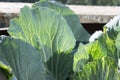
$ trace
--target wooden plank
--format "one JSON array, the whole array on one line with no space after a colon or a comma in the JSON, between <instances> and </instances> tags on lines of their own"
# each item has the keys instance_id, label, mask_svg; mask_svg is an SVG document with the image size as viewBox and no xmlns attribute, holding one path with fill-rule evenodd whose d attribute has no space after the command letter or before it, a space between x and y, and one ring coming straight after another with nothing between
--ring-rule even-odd
<instances>
[{"instance_id":1,"label":"wooden plank","mask_svg":"<svg viewBox=\"0 0 120 80\"><path fill-rule=\"evenodd\" d=\"M76 5L71 5L69 6L68 4L69 8L71 8L78 16L79 14L81 23L106 23L112 18L116 15L119 15L120 13L120 7L114 6L90 6Z\"/></svg>"},{"instance_id":2,"label":"wooden plank","mask_svg":"<svg viewBox=\"0 0 120 80\"><path fill-rule=\"evenodd\" d=\"M76 5L69 5L71 6L68 5L76 14L81 15L81 14L88 15L99 15L97 16L102 15L114 15L119 14L120 10L120 7L116 6L90 6Z\"/></svg>"},{"instance_id":3,"label":"wooden plank","mask_svg":"<svg viewBox=\"0 0 120 80\"><path fill-rule=\"evenodd\" d=\"M9 13L7 14L12 13L19 13L20 9L26 5L26 6L30 6L31 8L32 4L30 3L21 3L15 2L17 3L13 2L0 2L0 13L7 13L5 14Z\"/></svg>"},{"instance_id":4,"label":"wooden plank","mask_svg":"<svg viewBox=\"0 0 120 80\"><path fill-rule=\"evenodd\" d=\"M11 19L17 16L18 16L19 13L21 8L25 6L26 5L31 7L32 4L28 3L14 3L4 2L0 2L0 28L5 27L5 26L8 27L9 25L10 18Z\"/></svg>"},{"instance_id":5,"label":"wooden plank","mask_svg":"<svg viewBox=\"0 0 120 80\"><path fill-rule=\"evenodd\" d=\"M80 22L83 23L106 23L114 16L119 14L120 12L120 7L114 6L115 7L111 6L113 7L107 6L106 7L100 6L91 6L75 5L66 5L71 9L78 15L79 15L80 19ZM12 3L4 2L0 2L0 28L2 25L9 26L9 20L12 18L16 17L19 13L21 8L26 5L31 7L33 5L30 3Z\"/></svg>"}]
</instances>

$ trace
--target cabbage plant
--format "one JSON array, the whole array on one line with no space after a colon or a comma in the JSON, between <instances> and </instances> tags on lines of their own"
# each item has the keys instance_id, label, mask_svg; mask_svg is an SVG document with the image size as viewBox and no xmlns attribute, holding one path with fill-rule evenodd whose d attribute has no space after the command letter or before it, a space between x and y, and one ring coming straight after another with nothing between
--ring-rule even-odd
<instances>
[{"instance_id":1,"label":"cabbage plant","mask_svg":"<svg viewBox=\"0 0 120 80\"><path fill-rule=\"evenodd\" d=\"M0 60L8 66L12 68L13 75L14 74L17 79L18 80L39 80L37 79L44 80L44 79L51 80L65 80L70 76L73 71L72 69L73 63L73 55L71 55L72 48L74 47L76 39L77 40L88 40L89 36L90 36L87 32L82 26L78 20L79 18L76 14L67 7L62 4L58 3L55 3L45 1L39 2L38 3L38 4L34 4L32 8L30 8L27 6L21 9L21 11L19 17L11 20L10 22L10 26L8 30L8 32L10 35L10 37L1 38L1 43L0 49L1 53L0 55L1 59ZM84 32L88 37L84 37L80 39L82 31L80 32L77 30L83 30ZM76 24L75 26L69 24L73 23ZM76 32L76 31L80 34L79 37ZM38 6L39 3L43 6ZM51 6L45 6L47 5L45 4L49 5ZM35 75L34 77L31 75Z\"/></svg>"},{"instance_id":2,"label":"cabbage plant","mask_svg":"<svg viewBox=\"0 0 120 80\"><path fill-rule=\"evenodd\" d=\"M120 23L119 25L120 20L120 16L115 16L114 18L109 21L111 22L109 22L103 27L103 31L97 31L91 36L89 40L91 42L87 44L79 46L78 51L75 55L74 58L74 71L76 74L74 76L74 80L118 80L120 79L119 66L119 56L120 52L119 42ZM80 50L82 49L83 51Z\"/></svg>"},{"instance_id":3,"label":"cabbage plant","mask_svg":"<svg viewBox=\"0 0 120 80\"><path fill-rule=\"evenodd\" d=\"M35 3L31 8L27 6L23 7L20 12L19 17L15 18L10 21L10 26L8 30L8 32L10 36L1 36L0 39L0 61L5 65L11 69L12 78L10 75L9 79L12 80L119 80L118 66L119 52L119 44L117 44L119 40L119 32L116 28L120 28L118 24L115 24L118 26L115 28L109 28L108 25L113 26L111 23L114 22L114 18L113 21L104 26L104 31L99 31L94 34L90 37L90 35L82 26L79 21L79 18L74 12L64 5L60 3L54 2L45 1L42 1ZM87 41L90 40L90 42L86 44L80 42Z\"/></svg>"}]
</instances>

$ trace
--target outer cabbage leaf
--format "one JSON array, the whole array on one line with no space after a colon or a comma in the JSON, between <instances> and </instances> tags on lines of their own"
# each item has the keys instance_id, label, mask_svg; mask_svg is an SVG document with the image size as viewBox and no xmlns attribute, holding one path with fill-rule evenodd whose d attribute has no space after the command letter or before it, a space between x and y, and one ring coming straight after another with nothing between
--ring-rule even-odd
<instances>
[{"instance_id":1,"label":"outer cabbage leaf","mask_svg":"<svg viewBox=\"0 0 120 80\"><path fill-rule=\"evenodd\" d=\"M91 62L95 60L100 59L103 57L107 56L107 52L105 48L102 47L102 45L99 45L101 44L97 41L95 41L95 42L84 45L80 44L80 45L77 52L74 54L74 70L75 72L79 70L83 70L82 69L84 66L85 65L89 62Z\"/></svg>"},{"instance_id":2,"label":"outer cabbage leaf","mask_svg":"<svg viewBox=\"0 0 120 80\"><path fill-rule=\"evenodd\" d=\"M75 56L74 59L74 73L75 71L74 75L73 80L119 80L118 74L117 71L118 64L117 49L116 49L114 41L105 36L105 34L103 34L99 39L91 43L84 45L80 45L78 49L78 52L73 56Z\"/></svg>"},{"instance_id":3,"label":"outer cabbage leaf","mask_svg":"<svg viewBox=\"0 0 120 80\"><path fill-rule=\"evenodd\" d=\"M45 62L52 56L54 52L58 51L60 52L64 52L74 47L75 39L73 35L71 30L66 23L66 22L63 17L56 12L52 10L47 8L43 8L39 7L34 9L30 9L29 7L25 7L21 9L21 13L19 17L20 18L18 18L11 20L10 24L10 28L8 30L9 34L13 37L16 38L21 39L31 44L37 48L41 53L41 55L45 57L43 57Z\"/></svg>"},{"instance_id":4,"label":"outer cabbage leaf","mask_svg":"<svg viewBox=\"0 0 120 80\"><path fill-rule=\"evenodd\" d=\"M80 23L79 16L78 16L70 9L64 5L60 3L56 2L42 1L38 1L40 2L36 2L33 6L33 8L36 7L40 6L41 7L47 7L52 9L56 11L62 15L66 20L69 26L72 30L76 39L82 41L88 41L88 40L90 36L90 35L84 28ZM84 37L83 35L84 33Z\"/></svg>"},{"instance_id":5,"label":"outer cabbage leaf","mask_svg":"<svg viewBox=\"0 0 120 80\"><path fill-rule=\"evenodd\" d=\"M97 34L99 35L95 35L92 37L96 39L92 42L83 46L80 45L80 47L84 48L84 51L82 50L78 52L80 57L81 56L83 55L80 53L84 53L84 57L80 58L82 57L76 58L75 67L76 73L74 79L75 80L119 80L117 71L118 57L118 51L116 47L115 43L118 44L115 42L116 37L118 37L119 27L112 26L112 28L110 27L106 27L105 25L104 30L105 31L99 34L101 35ZM118 40L116 40L118 42L119 42L119 38ZM85 55L87 56L89 57L85 57ZM81 60L84 59L84 61ZM118 45L119 47L119 44ZM106 58L103 58L104 57Z\"/></svg>"},{"instance_id":6,"label":"outer cabbage leaf","mask_svg":"<svg viewBox=\"0 0 120 80\"><path fill-rule=\"evenodd\" d=\"M84 66L83 70L79 70L77 74L76 72L76 75L75 75L73 80L119 80L118 74L116 74L117 72L117 64L114 59L108 57L104 57L104 58L96 60L92 62L88 63Z\"/></svg>"},{"instance_id":7,"label":"outer cabbage leaf","mask_svg":"<svg viewBox=\"0 0 120 80\"><path fill-rule=\"evenodd\" d=\"M117 49L115 45L115 41L109 38L107 34L108 33L102 33L100 37L93 42L89 43L85 45L80 45L78 51L75 55L74 60L74 70L77 71L79 70L77 69L81 69L81 71L83 67L86 63L90 62L93 62L95 60L102 59L100 58L106 57L107 57L107 56L112 58L118 62L118 58ZM81 50L82 49L84 50ZM83 56L85 57L82 57Z\"/></svg>"},{"instance_id":8,"label":"outer cabbage leaf","mask_svg":"<svg viewBox=\"0 0 120 80\"><path fill-rule=\"evenodd\" d=\"M3 39L3 40L0 44L0 55L6 62L7 63L8 63L11 68L12 68L13 72L15 75L17 79L18 80L39 80L37 79L45 80L46 73L46 69L44 65L44 62L43 64L40 56L37 50L27 43L24 42L20 40L7 37L8 38Z\"/></svg>"},{"instance_id":9,"label":"outer cabbage leaf","mask_svg":"<svg viewBox=\"0 0 120 80\"><path fill-rule=\"evenodd\" d=\"M84 45L82 44L80 44L80 45L77 52L74 54L74 61L73 68L74 72L78 72L77 71L82 69L83 67L87 62L89 58L89 55L87 50L86 50Z\"/></svg>"},{"instance_id":10,"label":"outer cabbage leaf","mask_svg":"<svg viewBox=\"0 0 120 80\"><path fill-rule=\"evenodd\" d=\"M47 80L53 80L53 78L57 80L64 80L69 76L69 72L72 71L72 60L74 59L71 59L72 57L69 51L68 50L72 49L74 46L75 40L74 35L73 35L71 30L66 21L60 14L53 10L45 7L39 7L30 9L29 7L25 7L21 9L21 12L19 18L18 18L11 20L10 24L10 28L8 30L9 34L13 37L19 39L21 39L31 44L38 50L43 62L45 62L45 65L47 69L48 75L51 75L49 76L48 76Z\"/></svg>"}]
</instances>

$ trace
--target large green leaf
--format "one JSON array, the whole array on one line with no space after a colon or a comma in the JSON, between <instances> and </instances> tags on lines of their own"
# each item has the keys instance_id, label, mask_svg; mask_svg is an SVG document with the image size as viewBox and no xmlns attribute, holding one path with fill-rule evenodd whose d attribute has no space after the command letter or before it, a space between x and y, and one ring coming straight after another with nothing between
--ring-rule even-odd
<instances>
[{"instance_id":1,"label":"large green leaf","mask_svg":"<svg viewBox=\"0 0 120 80\"><path fill-rule=\"evenodd\" d=\"M79 16L78 16L70 9L64 5L56 2L42 1L38 2L37 2L33 5L33 9L35 7L41 6L39 7L47 7L52 9L56 11L62 15L66 20L68 24L72 30L76 39L82 41L88 41L88 40L90 36L90 35L84 28L80 23L80 21ZM84 33L84 37L83 35Z\"/></svg>"},{"instance_id":2,"label":"large green leaf","mask_svg":"<svg viewBox=\"0 0 120 80\"><path fill-rule=\"evenodd\" d=\"M42 62L41 57L38 52L37 50L27 43L24 42L20 40L7 37L8 38L3 39L3 40L0 44L0 55L6 62L7 63L8 63L11 68L12 68L13 72L15 75L17 79L18 80L39 80L37 79L45 80L46 73L46 69L43 63Z\"/></svg>"},{"instance_id":3,"label":"large green leaf","mask_svg":"<svg viewBox=\"0 0 120 80\"><path fill-rule=\"evenodd\" d=\"M64 52L68 50L73 48L75 41L75 39L73 35L71 30L66 23L66 22L63 17L56 12L52 10L47 8L43 8L39 7L34 9L30 9L29 7L23 7L25 8L21 9L21 13L19 17L20 18L18 18L11 20L10 24L10 28L8 30L9 34L13 37L16 38L21 39L31 44L37 48L41 53L41 54L46 62L51 56L52 56L54 52L58 51L60 52Z\"/></svg>"},{"instance_id":4,"label":"large green leaf","mask_svg":"<svg viewBox=\"0 0 120 80\"><path fill-rule=\"evenodd\" d=\"M114 59L108 57L104 57L106 58L99 59L92 62L87 63L84 67L83 70L79 70L77 74L76 72L76 75L75 75L73 80L119 80L118 74L116 74L117 72L117 64L114 60Z\"/></svg>"},{"instance_id":5,"label":"large green leaf","mask_svg":"<svg viewBox=\"0 0 120 80\"><path fill-rule=\"evenodd\" d=\"M41 57L46 66L47 70L52 77L50 78L53 78L57 80L65 80L69 74L70 71L71 73L72 68L72 64L73 64L72 60L73 60L69 50L71 50L74 46L75 40L74 35L73 35L71 30L66 21L60 14L53 10L45 7L39 7L30 9L29 7L25 7L21 9L21 12L19 18L18 18L11 20L10 24L10 28L8 30L9 34L13 37L19 39L21 39L31 44L38 50ZM47 80L49 80L48 78Z\"/></svg>"}]
</instances>

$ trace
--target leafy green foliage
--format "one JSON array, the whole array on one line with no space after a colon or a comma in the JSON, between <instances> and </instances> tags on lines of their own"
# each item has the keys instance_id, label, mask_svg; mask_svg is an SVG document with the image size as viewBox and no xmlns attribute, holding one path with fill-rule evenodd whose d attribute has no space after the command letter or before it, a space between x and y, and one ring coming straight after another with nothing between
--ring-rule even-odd
<instances>
[{"instance_id":1,"label":"leafy green foliage","mask_svg":"<svg viewBox=\"0 0 120 80\"><path fill-rule=\"evenodd\" d=\"M72 61L70 60L73 60L71 55L67 55L65 56L65 54L63 53L59 55L56 54L50 58L51 59L47 61L49 62L47 62L49 67L45 67L45 66L41 59L42 55L41 57L40 55L36 49L27 43L24 42L20 40L7 37L6 37L2 43L1 42L0 51L0 56L4 58L4 59L8 65L12 68L13 72L18 80L35 80L39 79L46 80L44 79L51 80L65 80L67 76L68 77L70 70L71 69L72 71ZM63 65L58 65L60 64L64 64L65 66L63 69ZM53 62L53 58L57 60L55 60ZM5 48L7 51L4 52ZM67 58L63 59L63 57L65 57ZM61 59L61 61L58 60ZM52 62L53 64L50 63ZM69 73L68 71L69 69ZM34 74L34 78L33 76ZM57 64L54 64L55 63Z\"/></svg>"},{"instance_id":2,"label":"leafy green foliage","mask_svg":"<svg viewBox=\"0 0 120 80\"><path fill-rule=\"evenodd\" d=\"M113 40L117 49L117 52L115 53L119 53L117 54L120 59L120 55L119 57L120 53L119 42L119 38L120 34L119 36L120 32L120 22L119 24L120 20L120 16L118 16L120 15L116 16L112 19L111 20L111 21L107 23L104 27L104 31L108 34L109 38Z\"/></svg>"},{"instance_id":3,"label":"leafy green foliage","mask_svg":"<svg viewBox=\"0 0 120 80\"><path fill-rule=\"evenodd\" d=\"M76 39L82 41L88 41L88 40L90 36L90 35L84 28L80 23L79 16L77 15L70 9L64 5L56 2L57 3L45 1L43 1L35 3L32 7L34 8L39 6L42 7L46 7L54 10L60 14L60 15L64 17L67 23L71 29ZM84 33L84 37L83 35Z\"/></svg>"},{"instance_id":4,"label":"leafy green foliage","mask_svg":"<svg viewBox=\"0 0 120 80\"><path fill-rule=\"evenodd\" d=\"M101 36L97 33L96 35L96 33L91 36L90 41L91 40L93 40L92 42L85 45L80 46L77 53L75 55L74 64L73 68L74 67L75 76L74 77L75 80L119 80L118 72L117 68L118 70L119 56L119 35L120 37L119 32L120 32L119 29L119 23L120 17L118 16L114 18L112 19L114 20L112 20L104 26L104 29L102 33L102 35L100 31ZM81 46L83 49L85 50L81 50ZM95 38L93 39L91 39L91 38ZM77 58L76 56L77 54ZM112 72L111 70L112 68Z\"/></svg>"},{"instance_id":5,"label":"leafy green foliage","mask_svg":"<svg viewBox=\"0 0 120 80\"><path fill-rule=\"evenodd\" d=\"M89 34L86 33L80 24L77 16L68 8L61 4L44 1L36 3L31 7L33 8L30 8L26 6L22 8L19 17L11 20L10 22L10 26L8 30L8 34L9 33L11 37L0 37L0 61L1 61L8 66L12 67L13 76L14 74L13 79L15 77L19 80L39 80L37 79L46 80L67 80L65 79L69 78L72 80L119 80L118 65L119 61L118 63L119 56L118 58L119 48L119 35L119 17L117 17L109 22L108 24L104 26L104 28L103 32L99 31L95 33L91 36L90 41L91 39L90 43L86 44L77 44L77 47L75 51L77 53L73 54L72 53L76 44L75 44L76 39L81 41L76 42L77 43L78 43L83 40L87 40ZM83 31L86 36L86 38L81 37L81 34L83 37L83 33L79 30L83 30ZM71 24L72 22L74 23L75 20L75 24Z\"/></svg>"},{"instance_id":6,"label":"leafy green foliage","mask_svg":"<svg viewBox=\"0 0 120 80\"><path fill-rule=\"evenodd\" d=\"M68 52L64 53L66 52L62 52L61 54L55 53L53 55L47 62L47 66L49 67L47 67L49 71L49 74L55 78L55 80L66 80L66 78L68 78L73 71L72 69L73 67L73 55L71 55L70 52ZM70 54L67 54L65 53L69 53ZM47 80L49 80L48 78Z\"/></svg>"},{"instance_id":7,"label":"leafy green foliage","mask_svg":"<svg viewBox=\"0 0 120 80\"><path fill-rule=\"evenodd\" d=\"M82 69L85 64L87 63L89 56L87 50L86 50L84 45L82 44L80 44L80 45L77 52L74 54L74 59L73 70L76 72Z\"/></svg>"},{"instance_id":8,"label":"leafy green foliage","mask_svg":"<svg viewBox=\"0 0 120 80\"><path fill-rule=\"evenodd\" d=\"M1 2L5 1L3 2L27 2L32 3L40 0L0 0Z\"/></svg>"},{"instance_id":9,"label":"leafy green foliage","mask_svg":"<svg viewBox=\"0 0 120 80\"><path fill-rule=\"evenodd\" d=\"M74 59L74 64L73 69L74 67L75 76L72 78L75 80L118 80L120 79L115 79L119 77L117 77L114 79L113 75L114 76L117 76L115 75L113 74L115 73L117 72L117 63L118 58L114 57L115 56L117 55L116 50L111 49L113 50L111 50L108 48L111 47L107 45L107 47L105 47L99 43L100 41L99 42L97 41L94 42L86 45L81 46L80 44L80 46L77 53L75 54ZM113 71L110 72L110 71L113 66L113 70L112 68ZM106 67L107 68L102 68L102 67ZM112 56L112 53L113 52L114 53ZM112 62L113 60L113 63L111 63L109 62ZM107 57L104 59L102 58ZM104 44L106 43L104 42L103 42ZM109 50L109 51L108 52L106 51ZM111 64L109 66L109 63ZM113 51L111 52L109 52L110 51ZM114 45L113 47L115 47ZM114 73L112 74L110 73ZM112 79L111 77L112 75ZM81 50L82 49L84 50ZM109 75L111 76L108 76Z\"/></svg>"},{"instance_id":10,"label":"leafy green foliage","mask_svg":"<svg viewBox=\"0 0 120 80\"><path fill-rule=\"evenodd\" d=\"M12 20L11 19L11 23L10 27L8 31L11 36L18 39L21 39L31 44L39 50L41 56L43 56L43 61L45 61L46 62L53 54L54 53L58 51L59 52L64 52L68 50L73 48L75 41L75 39L70 28L68 26L64 18L60 15L54 11L50 9L43 7L38 7L34 9L31 10L29 7L24 7L21 11L20 17ZM25 17L28 16L30 17Z\"/></svg>"},{"instance_id":11,"label":"leafy green foliage","mask_svg":"<svg viewBox=\"0 0 120 80\"><path fill-rule=\"evenodd\" d=\"M3 40L1 44L0 42L0 56L3 57L6 62L7 64L8 62L8 65L12 68L13 72L17 78L19 80L35 80L40 79L45 80L46 69L45 68L44 64L42 62L41 57L36 49L34 48L30 45L29 44L17 39L14 39L7 37L4 39Z\"/></svg>"},{"instance_id":12,"label":"leafy green foliage","mask_svg":"<svg viewBox=\"0 0 120 80\"><path fill-rule=\"evenodd\" d=\"M119 6L120 4L120 0L68 0L67 3L69 4L73 4L86 5L97 5L110 6L114 6L112 5L117 6Z\"/></svg>"},{"instance_id":13,"label":"leafy green foliage","mask_svg":"<svg viewBox=\"0 0 120 80\"><path fill-rule=\"evenodd\" d=\"M74 46L75 40L74 36L70 28L66 22L66 20L60 14L53 10L45 7L38 7L30 9L29 7L25 7L21 9L21 13L19 17L20 18L18 18L11 20L11 24L10 27L8 31L11 36L17 39L20 39L30 44L35 47L38 51L42 59L42 61L45 65L46 69L47 67L48 76L47 80L51 79L49 78L56 80L64 80L69 76L69 72L72 72L73 57L71 54L71 50Z\"/></svg>"},{"instance_id":14,"label":"leafy green foliage","mask_svg":"<svg viewBox=\"0 0 120 80\"><path fill-rule=\"evenodd\" d=\"M104 58L96 60L92 62L86 64L83 68L84 69L78 72L80 73L76 73L75 78L74 76L74 80L118 80L120 79L116 78L117 76L115 74L117 70L117 66L116 68L117 63L111 58L107 57L104 57Z\"/></svg>"}]
</instances>

